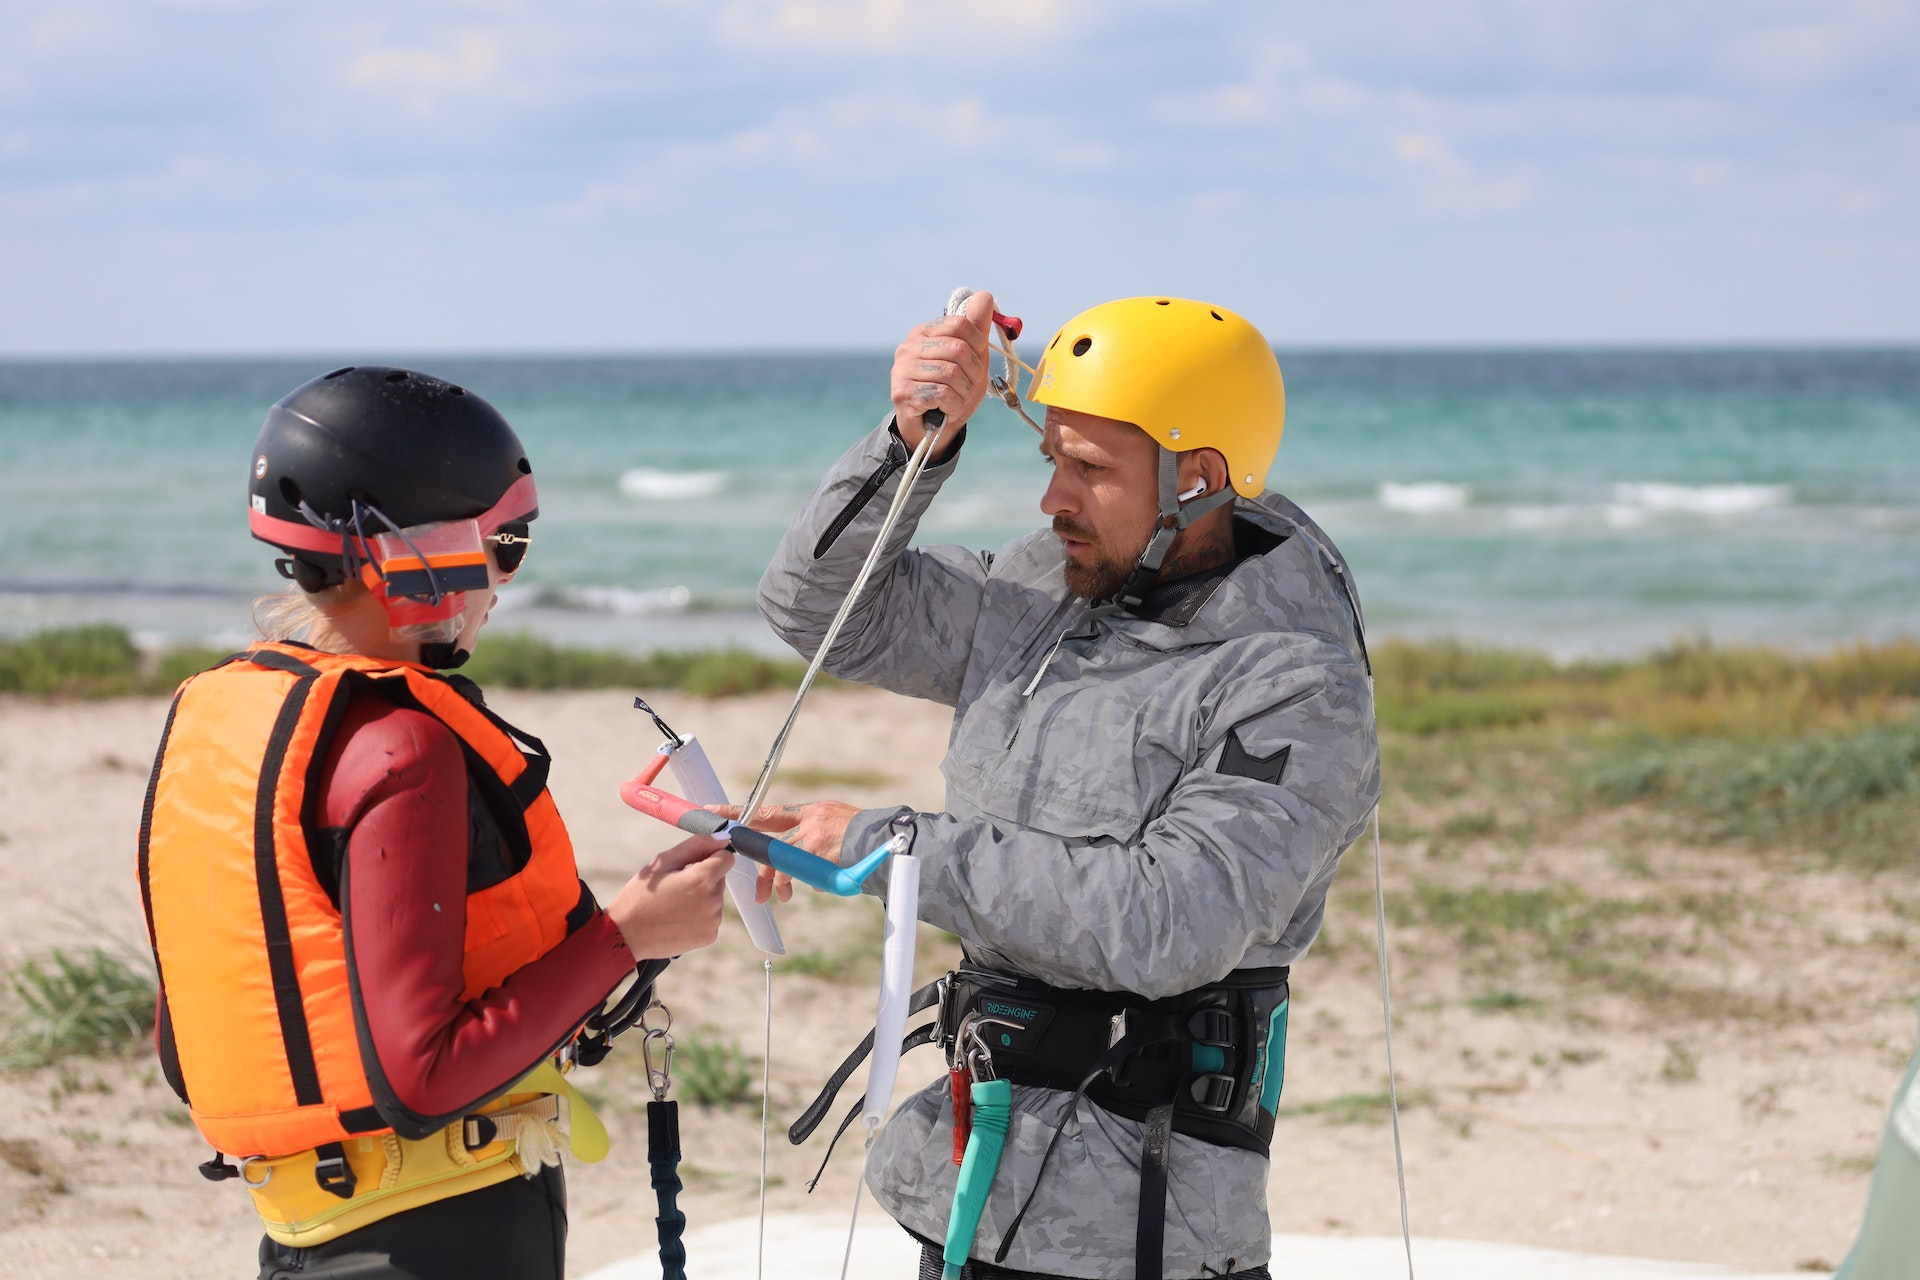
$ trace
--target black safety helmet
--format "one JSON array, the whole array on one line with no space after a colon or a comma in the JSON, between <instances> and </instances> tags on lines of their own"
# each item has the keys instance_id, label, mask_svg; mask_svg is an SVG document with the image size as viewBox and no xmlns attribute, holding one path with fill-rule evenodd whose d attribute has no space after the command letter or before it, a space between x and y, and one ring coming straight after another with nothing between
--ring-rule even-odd
<instances>
[{"instance_id":1,"label":"black safety helmet","mask_svg":"<svg viewBox=\"0 0 1920 1280\"><path fill-rule=\"evenodd\" d=\"M519 438L501 414L480 396L439 378L406 369L362 365L338 369L301 385L271 407L254 447L249 490L252 534L288 553L280 570L310 592L341 582L353 568L344 554L341 532L357 520L366 535L449 520L478 519L489 536L507 525L522 525L539 514L531 467Z\"/></svg>"}]
</instances>

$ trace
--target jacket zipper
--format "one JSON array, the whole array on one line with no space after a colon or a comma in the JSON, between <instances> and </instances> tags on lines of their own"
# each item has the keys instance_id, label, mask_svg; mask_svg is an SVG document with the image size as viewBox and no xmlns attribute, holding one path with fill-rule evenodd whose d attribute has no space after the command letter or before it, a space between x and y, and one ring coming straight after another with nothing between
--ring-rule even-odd
<instances>
[{"instance_id":1,"label":"jacket zipper","mask_svg":"<svg viewBox=\"0 0 1920 1280\"><path fill-rule=\"evenodd\" d=\"M1021 695L1022 703L1003 750L1010 750L1014 744L1022 727L1027 708L1031 705L1031 699L1065 639L1071 635L1074 628L1070 625L1054 641L1035 674L1022 691Z\"/></svg>"}]
</instances>

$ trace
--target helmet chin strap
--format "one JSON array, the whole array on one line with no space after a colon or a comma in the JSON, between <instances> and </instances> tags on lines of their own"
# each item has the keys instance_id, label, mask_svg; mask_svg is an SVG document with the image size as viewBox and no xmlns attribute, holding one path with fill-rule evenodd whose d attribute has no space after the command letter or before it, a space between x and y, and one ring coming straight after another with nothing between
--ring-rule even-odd
<instances>
[{"instance_id":1,"label":"helmet chin strap","mask_svg":"<svg viewBox=\"0 0 1920 1280\"><path fill-rule=\"evenodd\" d=\"M450 670L462 666L471 655L469 651L460 647L457 641L429 642L420 644L420 663L432 670Z\"/></svg>"},{"instance_id":2,"label":"helmet chin strap","mask_svg":"<svg viewBox=\"0 0 1920 1280\"><path fill-rule=\"evenodd\" d=\"M1236 494L1231 484L1224 485L1219 492L1183 502L1177 487L1178 453L1158 445L1157 486L1158 512L1155 530L1125 583L1113 597L1094 604L1090 614L1096 617L1138 607L1157 579L1178 533L1203 516L1232 501Z\"/></svg>"}]
</instances>

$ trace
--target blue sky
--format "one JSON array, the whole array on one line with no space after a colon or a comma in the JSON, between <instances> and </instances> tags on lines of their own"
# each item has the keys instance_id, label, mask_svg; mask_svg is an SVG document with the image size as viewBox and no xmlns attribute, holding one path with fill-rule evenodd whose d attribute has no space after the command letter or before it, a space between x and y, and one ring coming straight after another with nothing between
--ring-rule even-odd
<instances>
[{"instance_id":1,"label":"blue sky","mask_svg":"<svg viewBox=\"0 0 1920 1280\"><path fill-rule=\"evenodd\" d=\"M3 0L0 4L0 354L878 347L933 309L956 282L991 288L1040 326L1104 298L1152 291L1204 297L1242 310L1281 345L1920 341L1920 0L1357 0L1336 4L1129 0L632 0L626 3Z\"/></svg>"}]
</instances>

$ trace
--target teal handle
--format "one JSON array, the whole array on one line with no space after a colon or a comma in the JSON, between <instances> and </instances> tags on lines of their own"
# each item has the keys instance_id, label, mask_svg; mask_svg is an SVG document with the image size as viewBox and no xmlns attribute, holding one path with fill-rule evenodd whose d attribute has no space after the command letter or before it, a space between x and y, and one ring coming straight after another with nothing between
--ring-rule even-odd
<instances>
[{"instance_id":1,"label":"teal handle","mask_svg":"<svg viewBox=\"0 0 1920 1280\"><path fill-rule=\"evenodd\" d=\"M966 1262L999 1165L1011 1114L1011 1083L1003 1080L973 1082L971 1089L973 1108L971 1129L957 1181L943 1255L943 1280L958 1280Z\"/></svg>"},{"instance_id":2,"label":"teal handle","mask_svg":"<svg viewBox=\"0 0 1920 1280\"><path fill-rule=\"evenodd\" d=\"M735 849L753 860L772 867L816 889L840 896L858 896L866 879L894 852L890 840L852 866L846 868L761 832L736 823L726 823L719 831L727 836Z\"/></svg>"}]
</instances>

